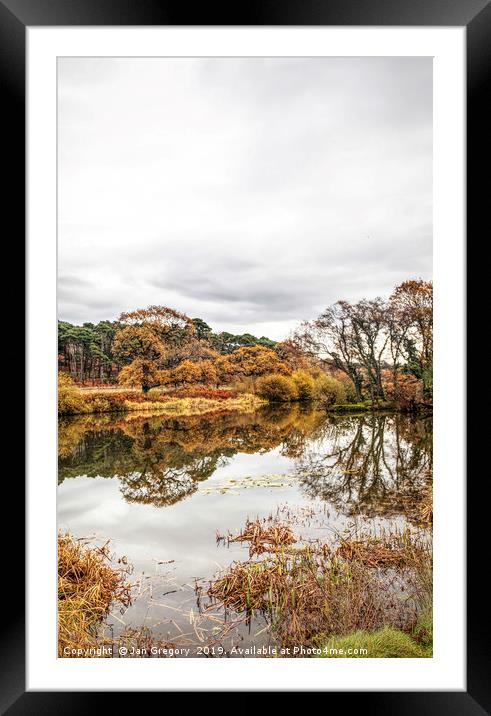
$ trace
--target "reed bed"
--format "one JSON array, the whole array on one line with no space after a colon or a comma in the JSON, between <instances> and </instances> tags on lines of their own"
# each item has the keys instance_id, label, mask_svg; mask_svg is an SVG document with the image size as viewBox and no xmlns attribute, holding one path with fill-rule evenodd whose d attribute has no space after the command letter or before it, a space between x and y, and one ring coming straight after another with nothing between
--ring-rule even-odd
<instances>
[{"instance_id":1,"label":"reed bed","mask_svg":"<svg viewBox=\"0 0 491 716\"><path fill-rule=\"evenodd\" d=\"M342 535L335 535L328 544L319 540L305 541L297 539L290 525L280 520L284 511L261 520L249 520L238 534L226 536L217 533L217 542L249 542L249 559L232 563L210 582L197 581L194 586L174 584L166 572L157 576L168 589L183 591L183 600L174 606L166 604L160 582L148 576L131 585L128 578L132 571L124 557L117 561L110 553L108 543L100 548L66 534L59 534L59 631L58 650L60 656L167 657L196 654L199 647L206 647L205 655L226 656L235 642L239 644L245 629L258 629L256 636L280 647L316 646L356 636L355 642L365 639L372 649L372 656L378 655L383 643L390 652L396 642L384 638L393 629L407 635L416 643L415 655L430 655L432 638L431 598L432 574L430 531L408 527L370 534L355 529ZM137 599L146 599L152 606L175 610L176 618L168 617L152 626L132 627L117 616L117 609L122 613ZM115 637L106 621L109 613L120 622ZM313 518L310 510L297 523Z\"/></svg>"},{"instance_id":2,"label":"reed bed","mask_svg":"<svg viewBox=\"0 0 491 716\"><path fill-rule=\"evenodd\" d=\"M59 534L58 539L58 656L74 655L88 657L99 655L95 651L101 644L100 629L103 622L113 608L118 607L124 611L132 602L131 590L133 586L127 581L131 569L124 558L115 566L107 543L101 547L90 546L68 534Z\"/></svg>"},{"instance_id":3,"label":"reed bed","mask_svg":"<svg viewBox=\"0 0 491 716\"><path fill-rule=\"evenodd\" d=\"M237 630L246 620L246 616L225 619L224 614L209 606L203 609L196 607L197 590L191 585L185 585L184 591L189 590L188 606L184 603L175 610L181 624L169 618L152 626L134 626L125 624L120 615L138 599L147 599L155 606L163 606L153 594L152 580L140 579L133 583L128 578L133 571L125 556L117 560L109 551L109 542L100 547L84 539L76 539L72 535L60 533L58 537L58 656L68 658L161 658L193 654L198 646L211 650L218 647L214 655L224 655L226 650L221 645L227 640L234 639ZM116 617L118 624L117 635L106 621L109 615ZM164 623L173 628L174 634L165 636L160 632ZM166 584L167 575L160 575ZM182 628L187 620L188 628Z\"/></svg>"},{"instance_id":4,"label":"reed bed","mask_svg":"<svg viewBox=\"0 0 491 716\"><path fill-rule=\"evenodd\" d=\"M235 563L208 585L207 593L212 602L252 617L255 612L261 612L267 619L273 633L282 647L314 644L318 635L347 635L359 630L371 632L386 626L411 632L422 610L431 600L431 548L427 534L413 532L408 529L376 535L357 535L353 538L340 538L335 546L319 542L303 544L298 542L289 528L282 525L273 526L265 521L247 522L245 529L231 541L251 541L250 560Z\"/></svg>"},{"instance_id":5,"label":"reed bed","mask_svg":"<svg viewBox=\"0 0 491 716\"><path fill-rule=\"evenodd\" d=\"M341 544L336 549L335 554L345 560L373 568L384 567L403 567L412 561L423 548L409 530L385 535L380 538L368 536L363 539L348 540L341 540Z\"/></svg>"}]
</instances>

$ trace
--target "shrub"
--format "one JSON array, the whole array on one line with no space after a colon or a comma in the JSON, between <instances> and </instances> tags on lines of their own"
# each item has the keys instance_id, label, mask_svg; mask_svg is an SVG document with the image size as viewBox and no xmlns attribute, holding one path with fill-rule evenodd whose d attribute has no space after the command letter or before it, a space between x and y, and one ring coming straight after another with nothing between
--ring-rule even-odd
<instances>
[{"instance_id":1,"label":"shrub","mask_svg":"<svg viewBox=\"0 0 491 716\"><path fill-rule=\"evenodd\" d=\"M68 415L83 412L83 401L79 391L76 387L72 378L68 374L58 371L58 415Z\"/></svg>"},{"instance_id":2,"label":"shrub","mask_svg":"<svg viewBox=\"0 0 491 716\"><path fill-rule=\"evenodd\" d=\"M346 392L343 383L335 378L327 374L322 374L315 380L314 393L314 397L327 406L345 402L346 400Z\"/></svg>"},{"instance_id":3,"label":"shrub","mask_svg":"<svg viewBox=\"0 0 491 716\"><path fill-rule=\"evenodd\" d=\"M287 402L296 400L298 395L296 384L292 379L279 374L272 374L261 377L258 379L256 388L259 395L271 402Z\"/></svg>"},{"instance_id":4,"label":"shrub","mask_svg":"<svg viewBox=\"0 0 491 716\"><path fill-rule=\"evenodd\" d=\"M69 387L74 387L75 385L74 381L69 374L61 371L59 371L58 374L58 388Z\"/></svg>"},{"instance_id":5,"label":"shrub","mask_svg":"<svg viewBox=\"0 0 491 716\"><path fill-rule=\"evenodd\" d=\"M58 391L58 411L59 415L69 415L87 412L83 398L79 391L75 388L65 387L61 387Z\"/></svg>"},{"instance_id":6,"label":"shrub","mask_svg":"<svg viewBox=\"0 0 491 716\"><path fill-rule=\"evenodd\" d=\"M169 393L165 390L161 388L156 387L150 389L143 398L145 400L149 400L153 402L167 402L170 398Z\"/></svg>"},{"instance_id":7,"label":"shrub","mask_svg":"<svg viewBox=\"0 0 491 716\"><path fill-rule=\"evenodd\" d=\"M391 377L384 386L388 398L396 403L400 407L406 410L414 410L417 405L423 402L423 382L412 375L400 373L395 380Z\"/></svg>"},{"instance_id":8,"label":"shrub","mask_svg":"<svg viewBox=\"0 0 491 716\"><path fill-rule=\"evenodd\" d=\"M345 401L348 403L354 403L358 400L354 384L349 378L345 377L344 379L340 379L341 384L344 388L345 396Z\"/></svg>"},{"instance_id":9,"label":"shrub","mask_svg":"<svg viewBox=\"0 0 491 716\"><path fill-rule=\"evenodd\" d=\"M297 391L298 400L303 401L309 401L313 399L315 386L314 380L310 374L306 371L300 369L293 372L291 377L295 384Z\"/></svg>"}]
</instances>

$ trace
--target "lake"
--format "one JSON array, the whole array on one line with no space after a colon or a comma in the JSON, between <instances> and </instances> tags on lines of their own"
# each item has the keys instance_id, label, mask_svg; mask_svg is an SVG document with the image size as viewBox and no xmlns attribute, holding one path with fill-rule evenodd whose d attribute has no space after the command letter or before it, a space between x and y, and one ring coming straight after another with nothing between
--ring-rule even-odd
<instances>
[{"instance_id":1,"label":"lake","mask_svg":"<svg viewBox=\"0 0 491 716\"><path fill-rule=\"evenodd\" d=\"M87 415L59 420L59 480L57 506L58 527L79 537L92 538L100 545L111 539L111 548L118 558L125 557L134 567L132 579L138 583L139 598L124 614L112 614L109 620L116 634L128 626L147 628L190 650L180 656L205 655L199 645L211 643L224 617L216 611L200 619L195 589L196 581L203 585L231 562L248 558L248 544L227 541L227 535L239 533L247 519L272 517L291 522L298 537L331 542L336 535L356 525L368 530L382 526L411 524L411 506L432 479L432 419L399 413L350 415L328 415L325 411L296 403L291 406L268 407L251 414L229 414L180 417L137 415ZM235 623L236 615L225 615L231 627L225 645L263 646L270 643L271 637L260 616L250 622Z\"/></svg>"}]
</instances>

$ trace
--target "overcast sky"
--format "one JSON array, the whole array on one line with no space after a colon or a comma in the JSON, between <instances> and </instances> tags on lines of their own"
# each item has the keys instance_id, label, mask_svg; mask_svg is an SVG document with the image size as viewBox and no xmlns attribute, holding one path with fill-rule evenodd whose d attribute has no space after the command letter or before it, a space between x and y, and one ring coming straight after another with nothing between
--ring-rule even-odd
<instances>
[{"instance_id":1,"label":"overcast sky","mask_svg":"<svg viewBox=\"0 0 491 716\"><path fill-rule=\"evenodd\" d=\"M77 323L117 318L119 312L161 303L207 321L214 329L284 338L301 320L316 317L323 308L337 300L388 295L395 284L409 277L431 278L432 261L432 60L424 58L208 59L118 59L68 58L59 60L59 318Z\"/></svg>"}]
</instances>

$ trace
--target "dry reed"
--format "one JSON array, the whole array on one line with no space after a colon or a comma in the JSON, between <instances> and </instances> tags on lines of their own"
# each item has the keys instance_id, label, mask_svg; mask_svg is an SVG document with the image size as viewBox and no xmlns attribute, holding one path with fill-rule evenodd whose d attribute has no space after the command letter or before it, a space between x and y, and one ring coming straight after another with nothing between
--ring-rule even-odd
<instances>
[{"instance_id":1,"label":"dry reed","mask_svg":"<svg viewBox=\"0 0 491 716\"><path fill-rule=\"evenodd\" d=\"M243 531L238 535L229 538L229 542L249 542L249 556L259 555L265 552L274 552L288 545L295 543L296 539L291 529L286 525L279 523L266 527L265 524L257 520L252 522L248 520Z\"/></svg>"},{"instance_id":2,"label":"dry reed","mask_svg":"<svg viewBox=\"0 0 491 716\"><path fill-rule=\"evenodd\" d=\"M122 566L114 567L107 543L103 547L89 546L67 534L59 534L58 539L58 656L95 656L94 650L100 645L100 626L112 608L118 606L123 610L131 604L131 585L126 581L131 568L120 560Z\"/></svg>"},{"instance_id":3,"label":"dry reed","mask_svg":"<svg viewBox=\"0 0 491 716\"><path fill-rule=\"evenodd\" d=\"M243 612L252 617L257 610L267 617L273 632L282 646L312 644L317 634L347 634L359 630L373 631L387 625L408 630L413 626L423 603L427 603L431 589L431 552L425 536L405 531L373 536L359 536L355 539L343 539L334 547L322 543L298 544L291 530L283 525L271 526L258 522L247 522L245 530L230 541L251 541L249 561L233 563L226 572L210 583L207 592L213 603L219 603L237 612ZM261 559L250 559L257 554L264 554Z\"/></svg>"}]
</instances>

